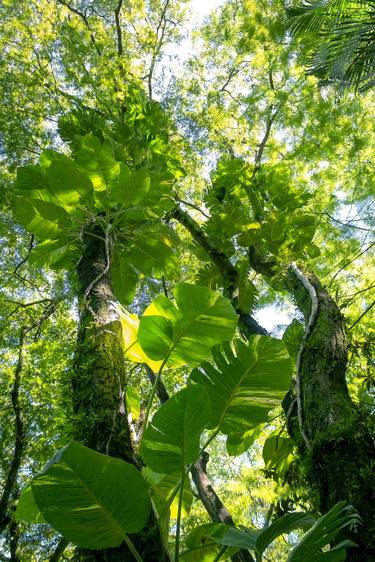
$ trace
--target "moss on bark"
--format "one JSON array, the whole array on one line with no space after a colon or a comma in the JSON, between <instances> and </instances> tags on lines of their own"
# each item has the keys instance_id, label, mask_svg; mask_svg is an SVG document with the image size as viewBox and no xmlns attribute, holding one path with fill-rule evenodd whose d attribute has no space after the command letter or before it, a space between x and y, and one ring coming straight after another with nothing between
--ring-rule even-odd
<instances>
[{"instance_id":1,"label":"moss on bark","mask_svg":"<svg viewBox=\"0 0 375 562\"><path fill-rule=\"evenodd\" d=\"M345 500L354 506L363 518L363 525L357 532L353 532L351 538L359 545L357 549L349 549L346 560L352 562L369 562L375 560L375 450L373 438L369 429L369 420L361 414L350 398L346 382L347 349L343 318L337 306L315 276L309 272L308 280L314 286L319 304L318 313L313 328L304 345L301 363L301 385L304 429L311 443L311 450L307 451L302 440L297 438L307 477L311 487L313 504L321 513L325 513L338 501ZM307 320L309 316L311 304L308 293L300 281L291 272L287 277L287 286ZM289 428L294 428L291 434L296 439L296 424L290 423ZM346 539L349 534L345 531Z\"/></svg>"},{"instance_id":2,"label":"moss on bark","mask_svg":"<svg viewBox=\"0 0 375 562\"><path fill-rule=\"evenodd\" d=\"M125 404L122 398L122 393L126 385L126 364L123 352L121 325L117 314L112 304L115 300L112 289L110 277L110 250L109 243L105 244L103 231L97 226L85 233L83 254L77 267L80 315L74 369L72 380L74 417L74 435L77 440L96 451L120 458L139 467L140 465L133 447ZM139 533L129 536L144 562L169 562L170 558L164 546L154 513L152 511L147 526ZM79 550L78 560L89 562L133 562L134 558L124 543L120 547L101 551Z\"/></svg>"}]
</instances>

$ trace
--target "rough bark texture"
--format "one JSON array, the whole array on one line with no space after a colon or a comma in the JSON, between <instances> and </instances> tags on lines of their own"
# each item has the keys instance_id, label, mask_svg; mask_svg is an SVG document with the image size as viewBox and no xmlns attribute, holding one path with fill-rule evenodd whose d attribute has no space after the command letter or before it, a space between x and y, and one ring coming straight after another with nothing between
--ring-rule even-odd
<instances>
[{"instance_id":1,"label":"rough bark texture","mask_svg":"<svg viewBox=\"0 0 375 562\"><path fill-rule=\"evenodd\" d=\"M208 514L213 522L222 523L229 525L235 526L234 522L226 507L220 499L213 488L211 483L206 473L206 468L209 457L208 453L203 452L194 465L191 472L193 480L197 488L198 494ZM243 549L231 556L231 562L254 562L254 559L248 550Z\"/></svg>"},{"instance_id":2,"label":"rough bark texture","mask_svg":"<svg viewBox=\"0 0 375 562\"><path fill-rule=\"evenodd\" d=\"M315 506L320 512L325 513L338 501L345 500L354 506L363 518L363 526L352 537L359 546L359 549L349 549L346 560L352 562L369 562L375 560L375 449L373 440L368 428L368 422L350 399L345 377L347 361L347 349L343 318L337 306L315 276L310 273L304 274L315 289L318 301L318 313L312 330L305 342L301 359L301 372L302 414L304 429L312 446L310 452L305 449L303 441L297 438L305 463L306 472L312 489ZM286 283L288 289L293 295L307 322L310 313L311 301L305 288L291 271L287 276ZM298 426L295 422L290 424L291 435L295 438Z\"/></svg>"},{"instance_id":3,"label":"rough bark texture","mask_svg":"<svg viewBox=\"0 0 375 562\"><path fill-rule=\"evenodd\" d=\"M104 236L103 232L98 226L85 234L83 254L77 268L79 288L80 317L75 358L75 367L72 381L74 416L74 427L75 439L95 450L122 459L139 467L139 463L134 452L126 413L120 414L121 393L126 384L125 360L123 353L121 326L116 312L112 304L115 299L111 286L109 261L110 257L110 250L100 238ZM142 558L146 562L168 562L170 559L161 539L154 514L152 512L148 524L144 530L137 534L129 536ZM126 546L102 551L94 551L80 550L79 560L109 562L126 561L133 562L134 558Z\"/></svg>"}]
</instances>

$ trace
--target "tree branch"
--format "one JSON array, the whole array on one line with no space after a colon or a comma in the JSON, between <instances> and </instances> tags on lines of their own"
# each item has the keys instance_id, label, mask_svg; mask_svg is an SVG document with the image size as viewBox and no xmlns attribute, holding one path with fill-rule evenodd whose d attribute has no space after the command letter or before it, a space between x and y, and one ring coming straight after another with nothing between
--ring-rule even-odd
<instances>
[{"instance_id":1,"label":"tree branch","mask_svg":"<svg viewBox=\"0 0 375 562\"><path fill-rule=\"evenodd\" d=\"M120 14L123 2L123 0L119 0L115 10L114 12L115 16L115 20L117 37L117 44L118 56L122 56L123 52L122 33L120 19Z\"/></svg>"},{"instance_id":2,"label":"tree branch","mask_svg":"<svg viewBox=\"0 0 375 562\"><path fill-rule=\"evenodd\" d=\"M96 51L99 56L102 56L102 53L96 42L93 32L88 19L86 15L82 12L75 8L65 0L57 0L58 3L64 6L70 10L70 11L76 15L81 18L87 28L90 32L90 39Z\"/></svg>"},{"instance_id":3,"label":"tree branch","mask_svg":"<svg viewBox=\"0 0 375 562\"><path fill-rule=\"evenodd\" d=\"M321 214L328 216L330 219L346 228L351 228L363 231L370 232L374 232L374 229L372 229L361 227L348 223L343 222L337 219L332 216L326 211Z\"/></svg>"},{"instance_id":4,"label":"tree branch","mask_svg":"<svg viewBox=\"0 0 375 562\"><path fill-rule=\"evenodd\" d=\"M254 177L260 168L264 150L268 141L272 126L279 111L281 107L281 105L273 111L273 105L271 104L268 109L266 121L266 127L264 135L262 140L256 153L254 161L254 168L252 176Z\"/></svg>"},{"instance_id":5,"label":"tree branch","mask_svg":"<svg viewBox=\"0 0 375 562\"><path fill-rule=\"evenodd\" d=\"M223 284L223 294L231 301L232 305L240 317L239 322L239 327L246 337L252 334L268 335L267 331L257 323L255 319L248 314L248 312L240 308L238 304L239 286L239 277L238 272L229 259L224 253L214 246L198 223L187 213L177 206L169 215L174 218L184 226L190 233L192 237L207 253L220 272Z\"/></svg>"},{"instance_id":6,"label":"tree branch","mask_svg":"<svg viewBox=\"0 0 375 562\"><path fill-rule=\"evenodd\" d=\"M49 556L48 562L58 562L65 549L69 543L64 537L61 537L57 544L57 545L54 551L50 557Z\"/></svg>"},{"instance_id":7,"label":"tree branch","mask_svg":"<svg viewBox=\"0 0 375 562\"><path fill-rule=\"evenodd\" d=\"M14 441L14 452L13 456L5 483L3 493L0 502L0 534L11 520L8 514L9 501L15 485L19 468L21 463L24 446L25 433L22 407L20 403L19 394L23 364L23 357L24 341L26 329L23 325L20 330L19 340L18 357L14 373L14 379L11 391L11 398L12 406L15 418L14 421L14 430L15 434Z\"/></svg>"},{"instance_id":8,"label":"tree branch","mask_svg":"<svg viewBox=\"0 0 375 562\"><path fill-rule=\"evenodd\" d=\"M31 234L30 239L29 246L27 254L16 266L12 274L15 275L18 271L19 268L26 263L28 259L33 248L34 240L34 236L35 235Z\"/></svg>"},{"instance_id":9,"label":"tree branch","mask_svg":"<svg viewBox=\"0 0 375 562\"><path fill-rule=\"evenodd\" d=\"M168 6L169 6L170 0L166 0L161 13L160 19L157 25L156 30L156 42L154 46L149 72L147 76L148 87L148 91L150 99L152 99L152 83L153 73L155 68L156 60L160 52L163 42L166 26L167 21L165 17ZM159 39L159 34L161 28L161 35Z\"/></svg>"}]
</instances>

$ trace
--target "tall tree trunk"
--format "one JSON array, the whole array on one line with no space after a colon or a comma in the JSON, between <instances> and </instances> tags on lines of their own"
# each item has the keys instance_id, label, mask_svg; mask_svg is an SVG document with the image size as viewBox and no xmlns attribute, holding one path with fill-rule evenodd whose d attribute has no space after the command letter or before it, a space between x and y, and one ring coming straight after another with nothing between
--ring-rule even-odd
<instances>
[{"instance_id":1,"label":"tall tree trunk","mask_svg":"<svg viewBox=\"0 0 375 562\"><path fill-rule=\"evenodd\" d=\"M307 285L315 289L317 309L313 324L306 335L300 358L299 378L301 403L300 419L297 423L296 408L289 420L289 429L292 436L298 443L312 491L312 498L316 508L324 514L338 501L345 500L354 506L362 516L363 524L352 537L360 548L349 549L346 560L352 562L370 562L375 560L375 448L366 417L351 401L346 383L347 349L343 318L337 306L314 274L306 273L300 278L290 269L286 279L286 286L294 297L308 325L311 313L312 301ZM307 443L300 437L303 431L307 439Z\"/></svg>"},{"instance_id":2,"label":"tall tree trunk","mask_svg":"<svg viewBox=\"0 0 375 562\"><path fill-rule=\"evenodd\" d=\"M103 230L97 225L90 228L84 236L84 247L82 256L77 268L80 317L75 358L75 367L72 381L74 418L74 435L77 440L96 451L120 458L139 467L139 462L134 450L123 397L123 391L126 385L126 365L123 350L121 327L120 321L112 303L116 300L113 294L110 276L111 249L109 241L105 242ZM170 559L162 540L154 513L152 511L147 525L142 532L129 536L144 562L169 562ZM121 547L100 551L80 550L80 560L110 562L125 561L133 562L134 558L124 543Z\"/></svg>"}]
</instances>

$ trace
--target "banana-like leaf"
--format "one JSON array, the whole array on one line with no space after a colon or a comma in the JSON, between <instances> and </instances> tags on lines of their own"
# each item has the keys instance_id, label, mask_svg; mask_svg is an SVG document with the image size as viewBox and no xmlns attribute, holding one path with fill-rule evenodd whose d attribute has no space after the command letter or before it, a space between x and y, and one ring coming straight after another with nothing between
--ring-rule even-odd
<instances>
[{"instance_id":1,"label":"banana-like leaf","mask_svg":"<svg viewBox=\"0 0 375 562\"><path fill-rule=\"evenodd\" d=\"M164 404L158 410L144 433L142 443L141 452L146 465L156 472L167 474L178 472L181 476L185 466L197 459L199 452L200 436L210 420L210 403L204 387L200 385L192 385L178 392Z\"/></svg>"},{"instance_id":2,"label":"banana-like leaf","mask_svg":"<svg viewBox=\"0 0 375 562\"><path fill-rule=\"evenodd\" d=\"M224 351L214 348L213 355L216 367L207 362L203 363L201 367L193 370L190 376L191 381L202 384L206 387L211 403L212 416L208 427L212 429L217 428L226 435L236 435L243 434L250 429L267 420L269 411L280 403L289 387L292 370L292 364L288 353L282 341L270 337L257 335L252 337L246 344L240 340L234 340L235 354L228 343L224 344Z\"/></svg>"},{"instance_id":3,"label":"banana-like leaf","mask_svg":"<svg viewBox=\"0 0 375 562\"><path fill-rule=\"evenodd\" d=\"M266 469L274 472L278 476L282 477L284 475L293 459L293 451L294 445L293 441L289 436L281 435L279 431L276 431L267 438L264 444L262 454Z\"/></svg>"},{"instance_id":4,"label":"banana-like leaf","mask_svg":"<svg viewBox=\"0 0 375 562\"><path fill-rule=\"evenodd\" d=\"M128 414L132 414L132 420L136 420L139 418L141 410L141 406L139 394L136 388L128 385L126 388L125 398L126 402L126 410Z\"/></svg>"},{"instance_id":5,"label":"banana-like leaf","mask_svg":"<svg viewBox=\"0 0 375 562\"><path fill-rule=\"evenodd\" d=\"M75 441L58 452L48 465L44 473L34 479L31 485L35 501L45 520L68 540L81 547L92 549L100 549L118 546L127 534L138 532L146 525L151 508L149 486L140 473L135 467L121 460L93 451Z\"/></svg>"},{"instance_id":6,"label":"banana-like leaf","mask_svg":"<svg viewBox=\"0 0 375 562\"><path fill-rule=\"evenodd\" d=\"M194 366L210 356L211 350L214 345L232 339L238 318L229 300L206 287L187 284L178 284L174 292L175 300L173 304L165 295L159 295L149 306L145 311L140 323L138 337L141 346L147 356L154 360L168 360L168 364L178 366L186 364Z\"/></svg>"}]
</instances>

